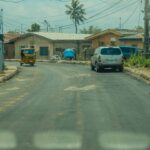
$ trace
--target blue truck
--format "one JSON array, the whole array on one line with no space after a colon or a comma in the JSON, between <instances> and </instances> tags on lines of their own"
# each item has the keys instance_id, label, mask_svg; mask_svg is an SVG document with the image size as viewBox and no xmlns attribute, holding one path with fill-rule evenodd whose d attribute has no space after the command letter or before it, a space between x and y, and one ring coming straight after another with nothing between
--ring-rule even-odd
<instances>
[{"instance_id":1,"label":"blue truck","mask_svg":"<svg viewBox=\"0 0 150 150\"><path fill-rule=\"evenodd\" d=\"M75 50L71 49L66 49L63 54L65 59L75 59L76 58L76 54Z\"/></svg>"},{"instance_id":2,"label":"blue truck","mask_svg":"<svg viewBox=\"0 0 150 150\"><path fill-rule=\"evenodd\" d=\"M137 55L138 53L138 48L133 46L119 46L122 51L123 55L124 58L127 59L131 57L133 55Z\"/></svg>"}]
</instances>

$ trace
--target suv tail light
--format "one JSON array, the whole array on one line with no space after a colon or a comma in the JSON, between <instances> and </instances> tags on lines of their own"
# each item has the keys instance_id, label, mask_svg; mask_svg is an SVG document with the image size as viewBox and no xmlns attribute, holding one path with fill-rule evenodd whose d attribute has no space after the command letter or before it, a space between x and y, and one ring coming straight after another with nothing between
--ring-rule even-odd
<instances>
[{"instance_id":1,"label":"suv tail light","mask_svg":"<svg viewBox=\"0 0 150 150\"><path fill-rule=\"evenodd\" d=\"M122 57L122 62L126 61L125 60L125 57L123 55Z\"/></svg>"}]
</instances>

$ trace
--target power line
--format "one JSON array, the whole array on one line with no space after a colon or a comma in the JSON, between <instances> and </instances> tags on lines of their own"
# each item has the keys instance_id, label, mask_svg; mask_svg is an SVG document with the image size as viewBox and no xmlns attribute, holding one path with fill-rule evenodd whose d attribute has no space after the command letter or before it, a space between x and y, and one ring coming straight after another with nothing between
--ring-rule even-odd
<instances>
[{"instance_id":1,"label":"power line","mask_svg":"<svg viewBox=\"0 0 150 150\"><path fill-rule=\"evenodd\" d=\"M140 8L139 13L138 22L138 26L140 26L141 15L142 11L142 2L143 4L142 0L140 2L140 6L139 10Z\"/></svg>"},{"instance_id":2,"label":"power line","mask_svg":"<svg viewBox=\"0 0 150 150\"><path fill-rule=\"evenodd\" d=\"M137 9L139 4L137 6L136 5L134 10L133 8L133 13L132 11L128 18L124 21L122 25L125 25L132 17L136 12Z\"/></svg>"},{"instance_id":3,"label":"power line","mask_svg":"<svg viewBox=\"0 0 150 150\"><path fill-rule=\"evenodd\" d=\"M103 10L102 10L99 12L89 17L89 19L93 18L99 15L100 14L105 12L106 11L111 9L115 6L121 3L123 1L121 0L118 1L109 7Z\"/></svg>"},{"instance_id":4,"label":"power line","mask_svg":"<svg viewBox=\"0 0 150 150\"><path fill-rule=\"evenodd\" d=\"M89 17L85 23L79 25L79 26L87 24L91 22L95 22L93 21L104 18L113 14L128 7L131 7L129 6L135 4L135 0L134 2L132 1L134 3L129 2L128 5L123 5L123 3L122 5L123 0L120 0L114 3L110 6L106 8L105 7L99 8L102 10L98 12ZM59 28L64 29L68 29L73 27L74 26L73 22L72 24L62 25L56 28L56 27L53 29L57 29ZM10 23L12 20L12 24L14 24L15 26L16 22L17 19L14 19L10 18L10 16L5 17L9 19L7 20L10 20ZM20 24L24 22L24 21L19 22L18 20L19 27L20 25ZM24 20L26 18L27 20L27 17L26 15L25 18L23 17ZM102 2L104 2L104 0L99 0ZM120 4L122 4L121 6L124 6L122 7L121 8L120 6ZM28 17L29 18L33 19L32 18L32 17ZM0 1L4 1L5 0L0 0ZM115 6L119 6L119 7L117 7ZM60 21L60 20L61 19L57 20ZM57 16L59 15L54 15ZM25 25L28 26L30 25ZM111 13L110 11L111 9ZM62 16L64 16L63 14ZM57 21L56 19L55 21ZM24 24L26 24L25 22Z\"/></svg>"},{"instance_id":5,"label":"power line","mask_svg":"<svg viewBox=\"0 0 150 150\"><path fill-rule=\"evenodd\" d=\"M102 19L103 18L111 15L116 13L121 10L123 10L133 5L134 4L136 4L138 0L137 0L133 2L128 4L129 5L124 6L114 10L114 11L108 13L99 17L92 19L91 20L86 22L87 23L91 22L98 19Z\"/></svg>"},{"instance_id":6,"label":"power line","mask_svg":"<svg viewBox=\"0 0 150 150\"><path fill-rule=\"evenodd\" d=\"M22 0L13 1L9 0L0 0L0 1L4 2L15 3L19 3L23 1L25 0Z\"/></svg>"},{"instance_id":7,"label":"power line","mask_svg":"<svg viewBox=\"0 0 150 150\"><path fill-rule=\"evenodd\" d=\"M128 5L121 7L120 7L117 9L116 9L113 11L102 16L95 18L91 18L87 19L90 21L86 21L85 23L83 23L79 25L84 25L89 23L95 20L104 18L105 17L109 16L119 11L127 8L128 7L132 6L138 2L138 0L135 1L130 3L128 3ZM70 25L59 26L62 27L64 29L68 28L67 29L74 27L73 26L75 25L73 24L68 24ZM107 10L108 10L108 9L107 8Z\"/></svg>"}]
</instances>

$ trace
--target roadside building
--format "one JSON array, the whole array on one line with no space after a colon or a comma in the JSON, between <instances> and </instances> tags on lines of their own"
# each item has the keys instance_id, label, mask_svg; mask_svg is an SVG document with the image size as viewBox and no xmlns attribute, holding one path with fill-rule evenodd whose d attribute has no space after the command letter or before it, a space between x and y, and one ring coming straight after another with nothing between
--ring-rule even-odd
<instances>
[{"instance_id":1,"label":"roadside building","mask_svg":"<svg viewBox=\"0 0 150 150\"><path fill-rule=\"evenodd\" d=\"M136 31L126 30L109 29L108 29L106 30L105 30L99 33L95 34L92 35L86 38L87 40L91 40L92 44L92 48L94 49L101 46L106 46L110 45L115 46L119 46L120 44L120 40L118 40L122 37L131 35L136 34Z\"/></svg>"},{"instance_id":2,"label":"roadside building","mask_svg":"<svg viewBox=\"0 0 150 150\"><path fill-rule=\"evenodd\" d=\"M48 59L53 55L58 54L56 55L61 55L65 49L69 48L73 48L74 49L78 52L80 52L87 48L91 46L91 42L85 38L90 35L86 34L77 34L63 33L59 33L41 32L34 32L32 33L27 33L23 35L22 35L14 40L15 44L15 58L20 58L20 52L21 48L34 48L36 52L37 56L37 59Z\"/></svg>"},{"instance_id":3,"label":"roadside building","mask_svg":"<svg viewBox=\"0 0 150 150\"><path fill-rule=\"evenodd\" d=\"M15 39L21 35L18 33L5 33L4 36L4 47L5 59L11 59L15 58L15 46L14 39Z\"/></svg>"},{"instance_id":4,"label":"roadside building","mask_svg":"<svg viewBox=\"0 0 150 150\"><path fill-rule=\"evenodd\" d=\"M137 34L128 36L122 37L118 40L120 40L120 45L128 45L137 47L141 49L143 49L144 44L143 40L144 42L143 38L144 40L144 34L142 33Z\"/></svg>"},{"instance_id":5,"label":"roadside building","mask_svg":"<svg viewBox=\"0 0 150 150\"><path fill-rule=\"evenodd\" d=\"M87 39L92 41L92 48L94 48L94 49L101 46L114 45L118 45L119 43L119 39L121 35L121 33L117 31L111 30L107 30L103 31L99 33L92 35L88 37L87 38Z\"/></svg>"}]
</instances>

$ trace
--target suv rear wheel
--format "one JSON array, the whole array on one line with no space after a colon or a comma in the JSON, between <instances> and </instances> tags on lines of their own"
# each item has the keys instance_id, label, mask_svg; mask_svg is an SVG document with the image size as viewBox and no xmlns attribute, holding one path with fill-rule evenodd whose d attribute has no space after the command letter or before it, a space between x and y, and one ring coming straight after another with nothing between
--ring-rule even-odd
<instances>
[{"instance_id":1,"label":"suv rear wheel","mask_svg":"<svg viewBox=\"0 0 150 150\"><path fill-rule=\"evenodd\" d=\"M102 72L103 71L103 67L99 66L96 62L95 68L96 72Z\"/></svg>"},{"instance_id":2,"label":"suv rear wheel","mask_svg":"<svg viewBox=\"0 0 150 150\"><path fill-rule=\"evenodd\" d=\"M120 66L119 69L120 72L123 72L124 71L124 67L122 66Z\"/></svg>"},{"instance_id":3,"label":"suv rear wheel","mask_svg":"<svg viewBox=\"0 0 150 150\"><path fill-rule=\"evenodd\" d=\"M96 72L100 72L100 69L98 64L96 62L95 66L95 70Z\"/></svg>"}]
</instances>

